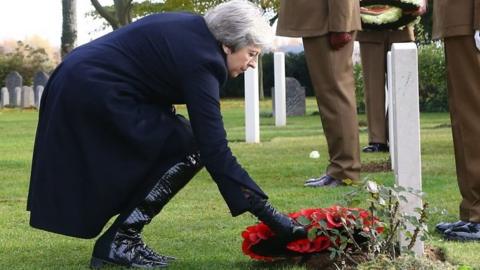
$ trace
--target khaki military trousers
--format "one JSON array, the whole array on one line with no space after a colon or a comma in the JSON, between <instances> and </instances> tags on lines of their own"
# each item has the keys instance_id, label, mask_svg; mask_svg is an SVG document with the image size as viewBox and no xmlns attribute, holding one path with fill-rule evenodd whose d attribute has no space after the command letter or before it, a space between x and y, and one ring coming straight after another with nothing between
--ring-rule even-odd
<instances>
[{"instance_id":1,"label":"khaki military trousers","mask_svg":"<svg viewBox=\"0 0 480 270\"><path fill-rule=\"evenodd\" d=\"M409 29L394 31L362 32L363 36L359 40L362 66L365 90L365 98L368 128L368 137L370 143L382 143L386 144L388 141L388 119L385 105L386 103L386 96L385 89L387 70L387 54L393 43L400 42L409 42L413 40L413 30Z\"/></svg>"},{"instance_id":2,"label":"khaki military trousers","mask_svg":"<svg viewBox=\"0 0 480 270\"><path fill-rule=\"evenodd\" d=\"M480 222L480 108L480 53L475 46L473 35L444 38L445 52L447 65L449 102L453 136L457 177L459 188L463 199L460 205L460 219L465 221Z\"/></svg>"},{"instance_id":3,"label":"khaki military trousers","mask_svg":"<svg viewBox=\"0 0 480 270\"><path fill-rule=\"evenodd\" d=\"M352 54L353 52L353 42L351 42L339 50L334 51L330 47L328 35L323 36L303 38L306 60L314 89L324 131L328 145L329 157L329 164L325 173L337 179L350 179L354 181L359 181L360 165L359 140L358 124L356 108L355 88L353 72Z\"/></svg>"}]
</instances>

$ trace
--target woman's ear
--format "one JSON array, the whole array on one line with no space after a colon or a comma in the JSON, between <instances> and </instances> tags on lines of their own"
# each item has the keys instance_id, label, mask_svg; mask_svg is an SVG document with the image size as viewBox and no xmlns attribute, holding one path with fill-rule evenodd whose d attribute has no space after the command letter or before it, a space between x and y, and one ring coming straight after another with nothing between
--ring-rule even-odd
<instances>
[{"instance_id":1,"label":"woman's ear","mask_svg":"<svg viewBox=\"0 0 480 270\"><path fill-rule=\"evenodd\" d=\"M231 54L231 49L227 46L223 44L222 43L222 48L224 52L224 53L228 55Z\"/></svg>"}]
</instances>

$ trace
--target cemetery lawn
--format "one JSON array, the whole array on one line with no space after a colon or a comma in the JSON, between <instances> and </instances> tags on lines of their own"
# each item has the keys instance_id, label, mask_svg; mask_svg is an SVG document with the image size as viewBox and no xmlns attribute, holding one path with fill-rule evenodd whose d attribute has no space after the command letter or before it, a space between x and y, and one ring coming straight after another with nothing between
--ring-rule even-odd
<instances>
[{"instance_id":1,"label":"cemetery lawn","mask_svg":"<svg viewBox=\"0 0 480 270\"><path fill-rule=\"evenodd\" d=\"M308 98L307 103L307 117L288 117L286 127L274 128L274 119L269 115L271 100L261 101L261 144L244 144L244 121L243 100L224 100L221 105L231 148L240 162L270 197L272 204L284 212L293 212L301 208L327 207L340 201L350 187L323 189L303 188L304 179L321 176L326 166L328 155L320 121L314 99ZM0 269L88 269L89 261L94 240L76 239L34 229L29 226L29 213L25 210L28 189L33 143L38 116L38 111L32 110L0 109ZM305 269L301 266L271 265L252 261L241 253L241 230L257 221L248 213L232 219L215 185L204 169L165 208L144 230L144 238L149 245L160 252L177 257L168 269L231 269ZM460 196L456 181L450 123L448 113L422 113L421 118L421 138L423 185L428 203L439 210L446 209L446 213L437 212L430 217L428 224L431 232L438 221L457 221ZM443 241L435 232L426 244L445 250L447 260L452 263L480 269L478 253L480 243L463 243ZM388 185L393 185L393 176L391 172L362 173L362 178L368 177ZM362 163L383 162L389 157L384 153L367 154L362 153ZM364 115L360 115L361 146L368 144ZM319 159L309 159L309 153L317 149L321 155ZM185 113L185 108L179 108L178 112Z\"/></svg>"}]
</instances>

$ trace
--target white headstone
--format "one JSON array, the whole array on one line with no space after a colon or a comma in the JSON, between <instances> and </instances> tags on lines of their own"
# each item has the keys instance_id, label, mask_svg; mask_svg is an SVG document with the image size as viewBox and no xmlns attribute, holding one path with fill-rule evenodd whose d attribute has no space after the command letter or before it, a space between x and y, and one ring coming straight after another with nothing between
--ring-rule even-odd
<instances>
[{"instance_id":1,"label":"white headstone","mask_svg":"<svg viewBox=\"0 0 480 270\"><path fill-rule=\"evenodd\" d=\"M420 124L419 101L418 78L418 62L417 49L415 43L397 43L392 45L391 64L391 74L388 75L392 80L391 84L393 121L394 151L393 159L395 163L395 173L396 183L400 186L422 191L421 164L420 139ZM409 203L401 203L400 207L402 212L408 215L418 215L415 210L417 208L422 208L422 202L420 198L411 194L405 194ZM424 253L424 245L419 236L413 250L417 256L422 256ZM400 241L402 246L407 246L410 242L404 235L400 235ZM413 226L407 223L407 229L413 232Z\"/></svg>"},{"instance_id":2,"label":"white headstone","mask_svg":"<svg viewBox=\"0 0 480 270\"><path fill-rule=\"evenodd\" d=\"M22 90L21 99L21 103L20 103L22 108L30 108L34 106L34 93L32 87L27 86L23 86Z\"/></svg>"},{"instance_id":3,"label":"white headstone","mask_svg":"<svg viewBox=\"0 0 480 270\"><path fill-rule=\"evenodd\" d=\"M283 52L274 52L274 73L275 89L274 100L275 98L274 104L275 126L286 126L286 91L285 68L285 56Z\"/></svg>"},{"instance_id":4,"label":"white headstone","mask_svg":"<svg viewBox=\"0 0 480 270\"><path fill-rule=\"evenodd\" d=\"M15 87L14 89L13 98L10 99L10 103L12 107L16 107L21 105L22 88L20 87ZM10 96L12 97L12 95L10 92Z\"/></svg>"},{"instance_id":5,"label":"white headstone","mask_svg":"<svg viewBox=\"0 0 480 270\"><path fill-rule=\"evenodd\" d=\"M0 98L0 108L2 108L9 105L10 104L9 99L9 93L7 88L6 87L2 87L1 89Z\"/></svg>"},{"instance_id":6,"label":"white headstone","mask_svg":"<svg viewBox=\"0 0 480 270\"><path fill-rule=\"evenodd\" d=\"M42 86L37 86L34 90L34 94L37 98L35 103L35 107L38 109L40 108L41 100L42 94L43 96L44 87Z\"/></svg>"},{"instance_id":7,"label":"white headstone","mask_svg":"<svg viewBox=\"0 0 480 270\"><path fill-rule=\"evenodd\" d=\"M390 50L387 54L387 85L388 91L387 89L388 107L388 121L389 127L388 132L389 130L389 152L391 157L395 156L395 151L394 147L395 143L395 135L393 131L393 118L394 112L392 109L393 100L392 81L392 61L391 56L392 54ZM395 161L392 157L391 160L391 165L392 171L395 171Z\"/></svg>"},{"instance_id":8,"label":"white headstone","mask_svg":"<svg viewBox=\"0 0 480 270\"><path fill-rule=\"evenodd\" d=\"M246 131L245 129L246 141L248 143L260 143L260 132L259 109L259 85L258 70L250 68L245 72L244 78L245 86L245 123Z\"/></svg>"}]
</instances>

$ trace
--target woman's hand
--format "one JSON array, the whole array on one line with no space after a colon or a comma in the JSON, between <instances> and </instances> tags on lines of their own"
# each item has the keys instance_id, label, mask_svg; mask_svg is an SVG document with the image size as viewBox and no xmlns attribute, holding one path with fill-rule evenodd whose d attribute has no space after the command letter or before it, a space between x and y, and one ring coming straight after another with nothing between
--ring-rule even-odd
<instances>
[{"instance_id":1,"label":"woman's hand","mask_svg":"<svg viewBox=\"0 0 480 270\"><path fill-rule=\"evenodd\" d=\"M421 6L416 10L412 12L407 13L415 16L421 16L427 12L427 10L428 0L423 0L423 2Z\"/></svg>"}]
</instances>

